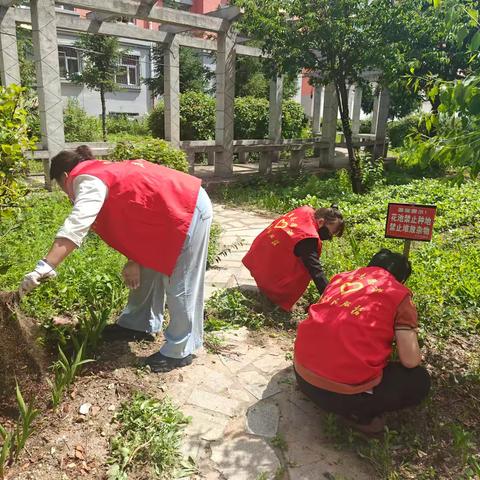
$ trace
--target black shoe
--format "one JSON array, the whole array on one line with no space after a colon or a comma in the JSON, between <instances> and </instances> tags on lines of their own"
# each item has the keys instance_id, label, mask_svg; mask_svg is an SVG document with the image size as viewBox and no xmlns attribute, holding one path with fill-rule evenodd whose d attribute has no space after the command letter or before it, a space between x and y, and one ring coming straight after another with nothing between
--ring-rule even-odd
<instances>
[{"instance_id":1,"label":"black shoe","mask_svg":"<svg viewBox=\"0 0 480 480\"><path fill-rule=\"evenodd\" d=\"M151 333L143 332L130 329L122 327L117 324L110 324L105 327L102 333L102 337L104 341L144 341L151 342L155 341L155 335Z\"/></svg>"},{"instance_id":2,"label":"black shoe","mask_svg":"<svg viewBox=\"0 0 480 480\"><path fill-rule=\"evenodd\" d=\"M193 357L191 354L181 359L173 358L165 356L159 352L158 352L146 358L143 363L145 366L149 366L151 371L156 373L163 372L167 372L177 368L185 367L192 363Z\"/></svg>"}]
</instances>

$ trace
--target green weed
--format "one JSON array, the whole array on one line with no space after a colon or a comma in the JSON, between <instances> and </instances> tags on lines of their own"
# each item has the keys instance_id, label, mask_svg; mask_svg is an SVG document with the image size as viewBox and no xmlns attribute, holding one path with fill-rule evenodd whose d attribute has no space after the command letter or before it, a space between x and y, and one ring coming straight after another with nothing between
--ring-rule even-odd
<instances>
[{"instance_id":1,"label":"green weed","mask_svg":"<svg viewBox=\"0 0 480 480\"><path fill-rule=\"evenodd\" d=\"M0 425L0 436L3 442L0 451L0 479L5 478L6 469L7 465L17 460L21 452L25 447L27 441L33 431L33 422L40 412L33 405L33 400L26 404L18 384L16 386L16 398L17 404L20 414L15 426L8 431L4 426Z\"/></svg>"},{"instance_id":2,"label":"green weed","mask_svg":"<svg viewBox=\"0 0 480 480\"><path fill-rule=\"evenodd\" d=\"M52 407L55 408L60 404L64 394L72 384L82 365L92 362L93 360L84 358L84 354L86 346L83 342L70 360L67 357L59 345L58 347L59 353L59 357L52 367L54 372L54 381L47 380L52 389L51 394Z\"/></svg>"},{"instance_id":3,"label":"green weed","mask_svg":"<svg viewBox=\"0 0 480 480\"><path fill-rule=\"evenodd\" d=\"M289 450L288 449L288 445L285 439L281 434L278 434L270 440L271 445L283 451Z\"/></svg>"},{"instance_id":4,"label":"green weed","mask_svg":"<svg viewBox=\"0 0 480 480\"><path fill-rule=\"evenodd\" d=\"M167 399L159 400L142 393L135 393L131 399L123 404L120 410L115 416L115 420L118 426L118 434L110 440L111 448L109 461L110 467L108 474L109 480L123 480L128 478L128 473L137 469L141 469L145 477L152 478L170 479L174 477L178 470L184 472L186 467L194 471L193 464L183 461L180 450L182 430L190 420L186 417Z\"/></svg>"}]
</instances>

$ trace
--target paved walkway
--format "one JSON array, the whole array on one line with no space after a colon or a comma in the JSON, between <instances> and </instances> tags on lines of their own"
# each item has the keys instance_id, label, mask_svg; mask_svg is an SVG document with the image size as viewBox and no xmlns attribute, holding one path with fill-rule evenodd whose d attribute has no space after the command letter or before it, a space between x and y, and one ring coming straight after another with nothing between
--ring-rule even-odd
<instances>
[{"instance_id":1,"label":"paved walkway","mask_svg":"<svg viewBox=\"0 0 480 480\"><path fill-rule=\"evenodd\" d=\"M241 262L241 260L249 249L254 238L264 229L270 224L274 217L215 204L214 207L214 221L221 226L222 230L220 241L222 250L228 249L228 254L222 256L220 261L211 269L206 273L206 296L209 297L213 291L220 288L233 287L240 285L247 286L255 286L255 282L246 268Z\"/></svg>"},{"instance_id":2,"label":"paved walkway","mask_svg":"<svg viewBox=\"0 0 480 480\"><path fill-rule=\"evenodd\" d=\"M295 480L348 479L371 480L376 478L374 472L352 453L335 449L323 431L322 412L296 389L291 359L292 338L280 335L274 338L242 329L220 333L226 349L219 355L202 353L192 365L168 375L166 393L180 405L184 413L193 417L184 440L184 454L194 459L199 473L190 478L213 480L249 480L286 479ZM210 293L217 288L238 285L254 285L253 280L241 263L241 259L255 236L271 222L270 218L253 213L215 205L216 220L223 227L222 242L225 246L243 239L244 244L224 257L216 269L209 271L207 277L207 289Z\"/></svg>"}]
</instances>

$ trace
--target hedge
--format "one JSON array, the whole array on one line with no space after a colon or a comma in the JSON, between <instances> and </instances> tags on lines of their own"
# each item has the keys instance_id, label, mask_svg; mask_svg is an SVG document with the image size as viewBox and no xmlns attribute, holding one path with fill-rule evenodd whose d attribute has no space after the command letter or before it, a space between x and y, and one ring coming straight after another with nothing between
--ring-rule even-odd
<instances>
[{"instance_id":1,"label":"hedge","mask_svg":"<svg viewBox=\"0 0 480 480\"><path fill-rule=\"evenodd\" d=\"M133 142L127 141L118 142L110 157L115 160L122 160L143 159L175 169L184 172L188 172L188 162L185 153L178 149L171 147L169 143L164 140L156 139L152 138Z\"/></svg>"},{"instance_id":2,"label":"hedge","mask_svg":"<svg viewBox=\"0 0 480 480\"><path fill-rule=\"evenodd\" d=\"M215 99L207 94L196 92L186 92L180 96L180 124L182 140L206 140L215 138ZM252 97L237 97L235 101L235 114L234 134L236 139L259 139L268 138L269 100ZM282 126L282 133L284 138L297 138L301 136L302 131L307 124L307 120L304 114L302 106L292 100L285 100L282 106L283 121ZM148 118L148 123L153 135L159 138L164 138L164 103L160 101Z\"/></svg>"}]
</instances>

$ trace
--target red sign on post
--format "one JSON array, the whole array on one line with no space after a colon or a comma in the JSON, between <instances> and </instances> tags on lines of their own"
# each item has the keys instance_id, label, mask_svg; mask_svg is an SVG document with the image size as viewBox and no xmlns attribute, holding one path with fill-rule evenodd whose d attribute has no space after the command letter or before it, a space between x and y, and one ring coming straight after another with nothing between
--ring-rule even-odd
<instances>
[{"instance_id":1,"label":"red sign on post","mask_svg":"<svg viewBox=\"0 0 480 480\"><path fill-rule=\"evenodd\" d=\"M419 241L430 241L432 237L434 220L436 213L436 206L428 205L388 203L388 211L386 224L385 237Z\"/></svg>"}]
</instances>

